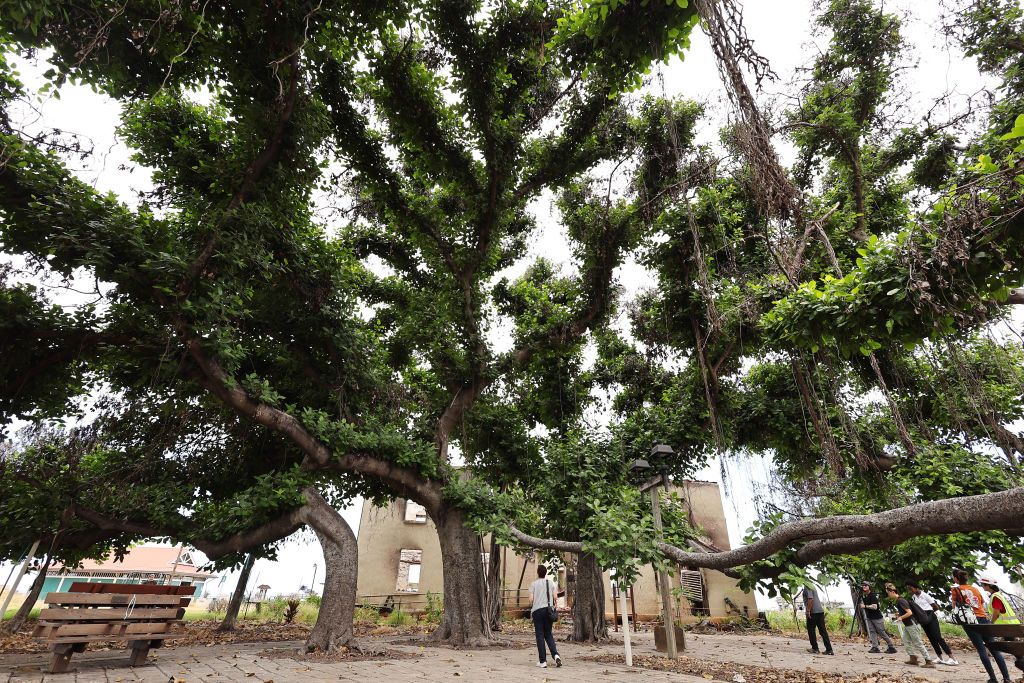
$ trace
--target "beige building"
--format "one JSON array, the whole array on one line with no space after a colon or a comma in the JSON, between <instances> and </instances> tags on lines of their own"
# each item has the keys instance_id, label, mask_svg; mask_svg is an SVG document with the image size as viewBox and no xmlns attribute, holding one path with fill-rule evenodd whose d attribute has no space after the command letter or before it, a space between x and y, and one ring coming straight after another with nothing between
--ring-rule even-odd
<instances>
[{"instance_id":1,"label":"beige building","mask_svg":"<svg viewBox=\"0 0 1024 683\"><path fill-rule=\"evenodd\" d=\"M358 532L359 561L357 590L361 604L380 604L391 602L408 610L424 610L430 594L440 596L444 591L440 548L435 527L420 505L400 499L381 509L364 501ZM672 578L673 585L681 589L675 600L684 621L695 621L705 617L756 616L757 610L754 596L741 590L736 581L718 572L681 567ZM730 546L723 506L717 482L687 482L672 488L688 509L692 524L703 532L702 541L712 548L727 550ZM526 589L536 576L536 561L532 555L524 557L502 548L501 562L504 591L503 601L507 610L528 609L529 599ZM646 566L632 590L631 608L640 619L653 620L660 612L660 599L652 566ZM557 573L557 583L571 598L573 575L563 566ZM606 612L610 617L617 611L610 577L605 573ZM481 563L488 563L489 540L481 538ZM559 606L568 606L563 597Z\"/></svg>"}]
</instances>

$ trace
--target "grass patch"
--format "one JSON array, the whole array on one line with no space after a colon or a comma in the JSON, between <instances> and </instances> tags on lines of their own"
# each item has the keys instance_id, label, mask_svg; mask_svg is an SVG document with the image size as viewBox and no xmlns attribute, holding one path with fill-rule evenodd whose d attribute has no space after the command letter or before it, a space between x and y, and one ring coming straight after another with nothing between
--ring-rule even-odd
<instances>
[{"instance_id":1,"label":"grass patch","mask_svg":"<svg viewBox=\"0 0 1024 683\"><path fill-rule=\"evenodd\" d=\"M771 611L767 613L769 623L772 628L788 633L801 634L806 634L806 622L802 612L798 612L795 621L791 610L785 611ZM841 610L826 611L826 625L829 633L849 635L853 616ZM962 627L954 623L940 621L940 631L944 637L955 637L966 638L966 634ZM885 625L887 632L894 636L898 635L898 630L896 626L891 620L887 619Z\"/></svg>"},{"instance_id":2,"label":"grass patch","mask_svg":"<svg viewBox=\"0 0 1024 683\"><path fill-rule=\"evenodd\" d=\"M399 609L394 609L386 619L385 623L390 626L405 626L416 622L416 618L412 615Z\"/></svg>"}]
</instances>

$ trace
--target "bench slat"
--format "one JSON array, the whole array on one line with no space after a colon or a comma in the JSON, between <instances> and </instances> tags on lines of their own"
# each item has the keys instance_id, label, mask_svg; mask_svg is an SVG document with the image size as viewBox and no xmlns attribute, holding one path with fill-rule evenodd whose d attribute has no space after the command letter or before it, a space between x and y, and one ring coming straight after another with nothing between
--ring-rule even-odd
<instances>
[{"instance_id":1,"label":"bench slat","mask_svg":"<svg viewBox=\"0 0 1024 683\"><path fill-rule=\"evenodd\" d=\"M40 610L39 621L126 621L157 620L172 620L177 619L182 608L173 607L169 608L152 608L134 609L122 606L111 608L52 608Z\"/></svg>"},{"instance_id":2,"label":"bench slat","mask_svg":"<svg viewBox=\"0 0 1024 683\"><path fill-rule=\"evenodd\" d=\"M186 596L190 597L194 595L196 589L195 585L164 585L142 584L119 584L105 583L73 582L69 589L72 592L108 594L153 594Z\"/></svg>"},{"instance_id":3,"label":"bench slat","mask_svg":"<svg viewBox=\"0 0 1024 683\"><path fill-rule=\"evenodd\" d=\"M148 633L169 633L176 622L134 623L129 622L98 624L87 624L61 623L41 623L36 628L33 637L39 639L57 638L68 636L79 636L135 634Z\"/></svg>"},{"instance_id":4,"label":"bench slat","mask_svg":"<svg viewBox=\"0 0 1024 683\"><path fill-rule=\"evenodd\" d=\"M162 605L177 606L181 599L177 596L163 595L97 593L52 592L48 594L44 600L48 604L73 605L119 606L131 604L134 597L134 603L138 606L158 606Z\"/></svg>"},{"instance_id":5,"label":"bench slat","mask_svg":"<svg viewBox=\"0 0 1024 683\"><path fill-rule=\"evenodd\" d=\"M182 634L160 634L148 635L138 634L127 637L95 636L83 636L59 637L55 639L46 641L47 643L60 644L110 641L131 640L163 640L181 637Z\"/></svg>"}]
</instances>

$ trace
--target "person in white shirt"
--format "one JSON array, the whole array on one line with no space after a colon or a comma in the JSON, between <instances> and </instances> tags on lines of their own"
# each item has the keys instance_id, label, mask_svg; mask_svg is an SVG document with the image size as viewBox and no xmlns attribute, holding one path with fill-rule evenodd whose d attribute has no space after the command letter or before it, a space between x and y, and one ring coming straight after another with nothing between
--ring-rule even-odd
<instances>
[{"instance_id":1,"label":"person in white shirt","mask_svg":"<svg viewBox=\"0 0 1024 683\"><path fill-rule=\"evenodd\" d=\"M547 668L545 645L549 648L557 667L562 667L562 661L558 653L552 631L553 621L552 612L555 608L557 596L557 588L546 578L547 572L547 567L540 563L537 568L538 579L531 583L529 590L532 600L531 617L534 624L536 640L539 656L538 667Z\"/></svg>"},{"instance_id":2,"label":"person in white shirt","mask_svg":"<svg viewBox=\"0 0 1024 683\"><path fill-rule=\"evenodd\" d=\"M936 611L940 608L934 598L924 591L913 581L908 581L904 584L912 592L912 600L921 611L921 625L937 656L939 663L949 665L958 665L957 661L952 655L951 649L942 636L939 619Z\"/></svg>"}]
</instances>

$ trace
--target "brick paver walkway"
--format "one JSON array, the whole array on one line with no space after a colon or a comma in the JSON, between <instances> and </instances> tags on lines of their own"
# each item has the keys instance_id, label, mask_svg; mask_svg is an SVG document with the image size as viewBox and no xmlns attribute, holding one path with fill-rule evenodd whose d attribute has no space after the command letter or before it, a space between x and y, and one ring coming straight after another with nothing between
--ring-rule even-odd
<instances>
[{"instance_id":1,"label":"brick paver walkway","mask_svg":"<svg viewBox=\"0 0 1024 683\"><path fill-rule=\"evenodd\" d=\"M566 665L562 668L536 669L534 649L522 649L457 651L443 648L388 644L390 649L419 654L414 658L359 662L309 662L295 659L263 657L260 653L269 648L297 647L299 643L256 643L221 646L168 648L154 651L149 665L135 669L127 667L126 650L78 653L72 661L75 672L58 675L43 675L40 668L48 658L46 654L0 656L0 683L135 683L168 683L172 678L178 683L307 683L314 681L450 681L457 680L489 682L596 681L642 683L671 680L692 683L708 683L703 678L583 661L583 655L622 653L621 643L598 647L558 644ZM895 673L906 670L940 683L967 683L986 679L975 652L955 652L962 665L928 670L903 666L904 654L887 656L867 655L866 646L837 644L835 657L812 656L805 652L805 640L770 636L704 635L687 635L687 655L698 659L795 669L808 668L852 677L882 671ZM654 653L651 633L634 634L634 651L643 654Z\"/></svg>"}]
</instances>

